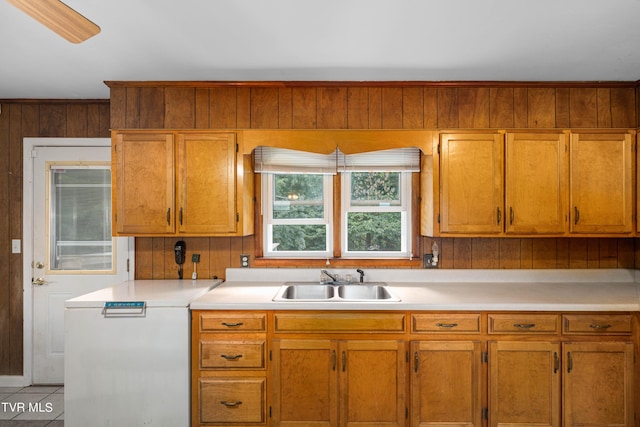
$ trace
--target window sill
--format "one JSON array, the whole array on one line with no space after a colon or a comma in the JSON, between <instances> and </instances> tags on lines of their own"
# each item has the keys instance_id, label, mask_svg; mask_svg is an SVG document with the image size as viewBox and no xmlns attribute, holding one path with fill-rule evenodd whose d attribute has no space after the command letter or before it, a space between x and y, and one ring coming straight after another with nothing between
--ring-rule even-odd
<instances>
[{"instance_id":1,"label":"window sill","mask_svg":"<svg viewBox=\"0 0 640 427\"><path fill-rule=\"evenodd\" d=\"M333 268L348 267L388 268L422 268L422 262L420 258L406 259L380 259L328 258L329 263L327 266L327 259L322 258L314 259L278 258L255 258L252 263L253 267L296 268L325 268L329 267Z\"/></svg>"}]
</instances>

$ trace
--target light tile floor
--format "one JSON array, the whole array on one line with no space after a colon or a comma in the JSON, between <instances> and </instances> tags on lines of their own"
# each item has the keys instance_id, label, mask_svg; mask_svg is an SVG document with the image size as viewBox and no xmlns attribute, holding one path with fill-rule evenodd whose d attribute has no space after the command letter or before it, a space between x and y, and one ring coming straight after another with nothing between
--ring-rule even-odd
<instances>
[{"instance_id":1,"label":"light tile floor","mask_svg":"<svg viewBox=\"0 0 640 427\"><path fill-rule=\"evenodd\" d=\"M60 386L30 386L28 387L0 387L0 427L63 427L64 423L64 387Z\"/></svg>"}]
</instances>

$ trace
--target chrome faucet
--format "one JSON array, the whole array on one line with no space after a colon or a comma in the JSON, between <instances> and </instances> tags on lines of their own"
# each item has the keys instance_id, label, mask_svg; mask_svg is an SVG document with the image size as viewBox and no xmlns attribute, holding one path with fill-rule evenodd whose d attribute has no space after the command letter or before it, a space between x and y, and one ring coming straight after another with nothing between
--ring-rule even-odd
<instances>
[{"instance_id":1,"label":"chrome faucet","mask_svg":"<svg viewBox=\"0 0 640 427\"><path fill-rule=\"evenodd\" d=\"M328 284L335 283L338 281L336 276L335 276L331 274L326 270L322 269L321 272L321 283ZM331 280L325 280L326 278L327 277Z\"/></svg>"}]
</instances>

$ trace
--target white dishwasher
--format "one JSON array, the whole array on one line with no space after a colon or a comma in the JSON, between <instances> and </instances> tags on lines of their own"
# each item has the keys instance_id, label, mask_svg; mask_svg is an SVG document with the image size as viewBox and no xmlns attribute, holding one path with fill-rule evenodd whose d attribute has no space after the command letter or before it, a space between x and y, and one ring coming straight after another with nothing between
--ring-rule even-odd
<instances>
[{"instance_id":1,"label":"white dishwasher","mask_svg":"<svg viewBox=\"0 0 640 427\"><path fill-rule=\"evenodd\" d=\"M133 280L65 301L65 376L64 408L65 427L108 426L140 426L189 427L190 420L190 303L222 282L217 280Z\"/></svg>"}]
</instances>

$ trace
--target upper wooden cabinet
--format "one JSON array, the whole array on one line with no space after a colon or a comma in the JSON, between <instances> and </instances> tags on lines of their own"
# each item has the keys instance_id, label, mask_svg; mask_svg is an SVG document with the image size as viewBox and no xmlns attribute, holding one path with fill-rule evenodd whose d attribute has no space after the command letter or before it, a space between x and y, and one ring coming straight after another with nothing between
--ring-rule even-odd
<instances>
[{"instance_id":1,"label":"upper wooden cabinet","mask_svg":"<svg viewBox=\"0 0 640 427\"><path fill-rule=\"evenodd\" d=\"M503 227L503 148L502 135L497 133L475 134L455 133L457 134L442 134L440 142L440 233L445 234L500 234Z\"/></svg>"},{"instance_id":2,"label":"upper wooden cabinet","mask_svg":"<svg viewBox=\"0 0 640 427\"><path fill-rule=\"evenodd\" d=\"M440 134L439 163L440 170L433 174L439 177L439 234L445 236L547 236L632 235L634 231L634 139L634 131L598 132L539 131L535 132L477 133Z\"/></svg>"},{"instance_id":3,"label":"upper wooden cabinet","mask_svg":"<svg viewBox=\"0 0 640 427\"><path fill-rule=\"evenodd\" d=\"M635 135L630 132L584 133L571 134L570 151L570 232L585 234L631 234L634 230L633 226L634 162L634 145Z\"/></svg>"},{"instance_id":4,"label":"upper wooden cabinet","mask_svg":"<svg viewBox=\"0 0 640 427\"><path fill-rule=\"evenodd\" d=\"M565 133L506 133L505 188L505 229L507 234L546 234L557 235L565 232L568 218L566 209L567 203L566 183L567 179L567 146Z\"/></svg>"},{"instance_id":5,"label":"upper wooden cabinet","mask_svg":"<svg viewBox=\"0 0 640 427\"><path fill-rule=\"evenodd\" d=\"M113 218L115 232L119 235L196 235L225 236L253 234L253 175L249 158L238 153L235 133L229 132L177 132L115 131L112 136Z\"/></svg>"}]
</instances>

